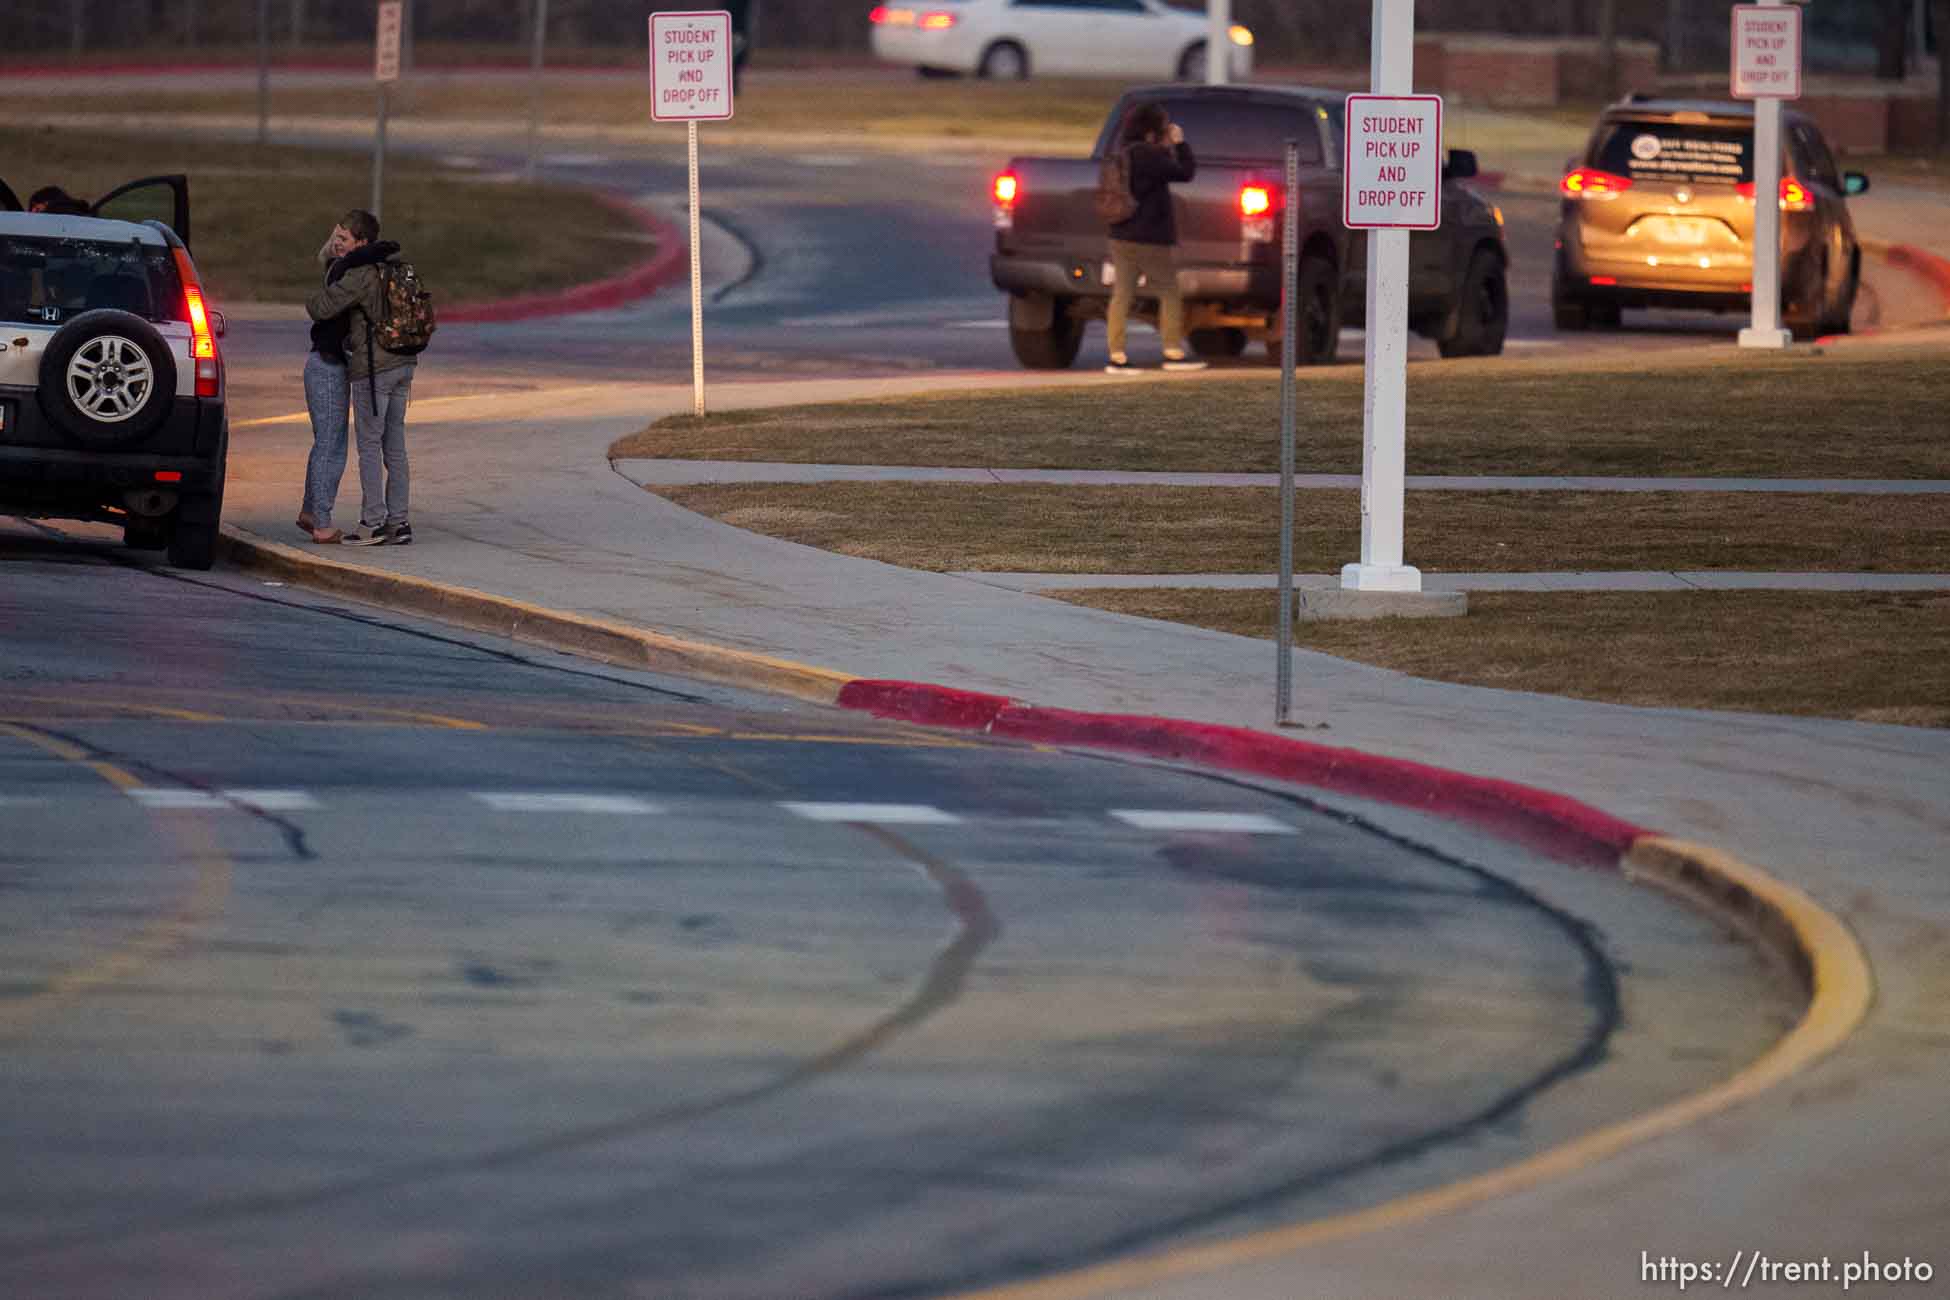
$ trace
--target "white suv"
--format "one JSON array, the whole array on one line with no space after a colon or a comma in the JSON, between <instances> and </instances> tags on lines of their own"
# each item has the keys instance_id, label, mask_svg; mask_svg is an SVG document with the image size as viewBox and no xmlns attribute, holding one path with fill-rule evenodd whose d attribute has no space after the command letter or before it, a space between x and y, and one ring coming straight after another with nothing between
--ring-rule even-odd
<instances>
[{"instance_id":1,"label":"white suv","mask_svg":"<svg viewBox=\"0 0 1950 1300\"><path fill-rule=\"evenodd\" d=\"M129 547L167 551L170 564L206 570L214 561L223 496L228 435L223 368L216 341L223 331L222 316L208 307L186 243L189 221L186 178L170 175L132 182L92 205L88 216L25 211L13 191L0 180L0 514L96 520L120 524Z\"/></svg>"}]
</instances>

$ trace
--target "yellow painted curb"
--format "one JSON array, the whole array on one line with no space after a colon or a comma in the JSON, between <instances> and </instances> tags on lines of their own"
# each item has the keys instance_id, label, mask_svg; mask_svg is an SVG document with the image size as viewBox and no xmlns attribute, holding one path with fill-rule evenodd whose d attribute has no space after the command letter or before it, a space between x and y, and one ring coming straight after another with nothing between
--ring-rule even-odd
<instances>
[{"instance_id":1,"label":"yellow painted curb","mask_svg":"<svg viewBox=\"0 0 1950 1300\"><path fill-rule=\"evenodd\" d=\"M240 568L300 585L386 606L524 642L632 668L677 674L719 684L784 695L818 704L833 704L850 675L765 655L673 637L622 624L570 614L468 588L437 583L415 576L365 568L255 537L226 524L221 532L227 558Z\"/></svg>"},{"instance_id":2,"label":"yellow painted curb","mask_svg":"<svg viewBox=\"0 0 1950 1300\"><path fill-rule=\"evenodd\" d=\"M1781 958L1807 992L1809 1001L1799 1022L1762 1056L1719 1085L1631 1119L1598 1130L1508 1166L1362 1210L1202 1245L951 1296L947 1300L1079 1300L1220 1270L1367 1233L1394 1228L1506 1196L1579 1171L1632 1147L1679 1130L1762 1094L1838 1047L1860 1024L1873 1000L1873 979L1866 956L1846 926L1802 892L1716 849L1658 837L1637 840L1620 862L1629 879L1663 888L1761 944Z\"/></svg>"}]
</instances>

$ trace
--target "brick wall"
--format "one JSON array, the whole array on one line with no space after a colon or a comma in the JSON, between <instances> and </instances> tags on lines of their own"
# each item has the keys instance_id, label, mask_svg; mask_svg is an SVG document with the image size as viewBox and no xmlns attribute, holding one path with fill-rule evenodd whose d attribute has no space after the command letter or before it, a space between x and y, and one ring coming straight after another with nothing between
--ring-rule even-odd
<instances>
[{"instance_id":1,"label":"brick wall","mask_svg":"<svg viewBox=\"0 0 1950 1300\"><path fill-rule=\"evenodd\" d=\"M1530 107L1555 105L1567 97L1588 96L1599 81L1599 43L1593 38L1517 38L1455 33L1425 33L1418 35L1415 52L1417 89L1477 104ZM1616 43L1619 92L1656 87L1661 51L1653 42L1621 40Z\"/></svg>"}]
</instances>

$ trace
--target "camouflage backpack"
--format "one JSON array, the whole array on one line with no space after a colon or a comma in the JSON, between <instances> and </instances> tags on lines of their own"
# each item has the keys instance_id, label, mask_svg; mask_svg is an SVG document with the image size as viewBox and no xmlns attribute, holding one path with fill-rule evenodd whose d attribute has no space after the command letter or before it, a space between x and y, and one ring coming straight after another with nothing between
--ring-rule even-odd
<instances>
[{"instance_id":1,"label":"camouflage backpack","mask_svg":"<svg viewBox=\"0 0 1950 1300\"><path fill-rule=\"evenodd\" d=\"M1137 202L1130 185L1130 150L1128 146L1119 146L1110 150L1100 162L1094 201L1097 214L1106 224L1113 225L1129 220L1137 211Z\"/></svg>"},{"instance_id":2,"label":"camouflage backpack","mask_svg":"<svg viewBox=\"0 0 1950 1300\"><path fill-rule=\"evenodd\" d=\"M415 355L427 347L436 328L433 296L410 262L389 261L377 267L380 278L380 312L373 324L372 337L380 347L397 354Z\"/></svg>"}]
</instances>

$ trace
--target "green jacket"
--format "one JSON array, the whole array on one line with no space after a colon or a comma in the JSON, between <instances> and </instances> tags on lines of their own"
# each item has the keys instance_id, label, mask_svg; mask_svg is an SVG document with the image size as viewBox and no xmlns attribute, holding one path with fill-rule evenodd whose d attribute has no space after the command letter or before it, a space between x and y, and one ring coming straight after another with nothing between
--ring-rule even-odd
<instances>
[{"instance_id":1,"label":"green jacket","mask_svg":"<svg viewBox=\"0 0 1950 1300\"><path fill-rule=\"evenodd\" d=\"M347 266L340 278L306 298L306 310L313 320L325 320L344 316L348 325L345 348L349 379L356 379L415 363L417 357L390 352L371 340L372 323L381 310L381 276L376 266L397 256L399 245L390 241L382 241L357 248L343 259Z\"/></svg>"}]
</instances>

